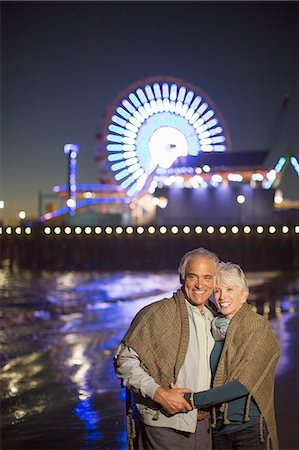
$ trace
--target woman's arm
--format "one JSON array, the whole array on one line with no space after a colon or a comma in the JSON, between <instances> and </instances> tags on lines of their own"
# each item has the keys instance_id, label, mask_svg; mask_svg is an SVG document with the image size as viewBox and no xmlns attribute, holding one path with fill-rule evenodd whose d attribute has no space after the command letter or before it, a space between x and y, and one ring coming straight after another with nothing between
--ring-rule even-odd
<instances>
[{"instance_id":1,"label":"woman's arm","mask_svg":"<svg viewBox=\"0 0 299 450\"><path fill-rule=\"evenodd\" d=\"M221 386L217 387L204 391L193 393L193 402L194 406L198 408L203 407L207 407L239 398L248 395L248 389L238 381L234 380L236 381L229 382ZM191 394L187 393L183 395L187 401L193 406L192 401Z\"/></svg>"}]
</instances>

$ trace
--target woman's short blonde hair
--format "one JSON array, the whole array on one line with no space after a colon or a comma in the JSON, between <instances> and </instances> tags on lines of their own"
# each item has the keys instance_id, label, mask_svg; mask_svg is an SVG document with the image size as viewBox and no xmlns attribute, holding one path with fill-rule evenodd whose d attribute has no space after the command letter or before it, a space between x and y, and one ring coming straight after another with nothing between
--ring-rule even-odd
<instances>
[{"instance_id":1,"label":"woman's short blonde hair","mask_svg":"<svg viewBox=\"0 0 299 450\"><path fill-rule=\"evenodd\" d=\"M244 273L240 266L236 264L230 262L224 263L225 262L220 262L217 269L215 279L215 286L219 286L220 283L236 285L243 291L249 292L248 282Z\"/></svg>"}]
</instances>

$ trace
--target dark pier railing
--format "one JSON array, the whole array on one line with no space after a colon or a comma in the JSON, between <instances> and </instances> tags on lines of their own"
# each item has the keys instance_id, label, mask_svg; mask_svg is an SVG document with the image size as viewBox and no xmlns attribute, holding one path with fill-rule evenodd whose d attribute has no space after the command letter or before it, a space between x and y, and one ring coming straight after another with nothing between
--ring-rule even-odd
<instances>
[{"instance_id":1,"label":"dark pier railing","mask_svg":"<svg viewBox=\"0 0 299 450\"><path fill-rule=\"evenodd\" d=\"M186 251L199 247L204 247L217 253L221 260L236 262L248 271L283 270L299 270L299 226L242 226L231 227L202 227L198 226L174 227L92 227L75 228L65 227L2 228L0 237L1 265L19 269L59 271L88 270L109 271L132 270L136 271L141 270L176 270L181 257Z\"/></svg>"}]
</instances>

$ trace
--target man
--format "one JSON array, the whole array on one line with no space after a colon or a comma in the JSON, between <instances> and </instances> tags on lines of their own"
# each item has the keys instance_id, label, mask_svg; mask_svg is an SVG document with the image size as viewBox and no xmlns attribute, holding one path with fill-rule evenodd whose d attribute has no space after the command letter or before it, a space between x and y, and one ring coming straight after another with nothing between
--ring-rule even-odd
<instances>
[{"instance_id":1,"label":"man","mask_svg":"<svg viewBox=\"0 0 299 450\"><path fill-rule=\"evenodd\" d=\"M115 372L127 388L127 399L134 397L134 403L127 402L127 433L129 449L170 450L178 449L183 450L207 450L212 449L208 412L194 410L184 398L184 393L201 390L209 389L211 380L209 359L214 343L210 330L210 323L214 316L206 304L213 291L215 274L219 261L216 255L200 247L187 253L183 256L178 269L182 286L172 297L155 302L145 307L137 314L119 346L115 359ZM138 428L134 419L137 406L138 413Z\"/></svg>"}]
</instances>

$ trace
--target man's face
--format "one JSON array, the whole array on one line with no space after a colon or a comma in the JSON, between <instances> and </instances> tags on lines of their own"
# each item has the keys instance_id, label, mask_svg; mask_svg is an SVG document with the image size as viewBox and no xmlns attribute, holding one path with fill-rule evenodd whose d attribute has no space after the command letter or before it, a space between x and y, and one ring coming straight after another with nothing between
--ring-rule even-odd
<instances>
[{"instance_id":1,"label":"man's face","mask_svg":"<svg viewBox=\"0 0 299 450\"><path fill-rule=\"evenodd\" d=\"M191 260L187 263L186 268L184 287L185 294L187 299L192 305L197 306L201 310L202 310L206 302L213 292L215 271L216 270L215 263L208 259L203 258L200 256Z\"/></svg>"}]
</instances>

